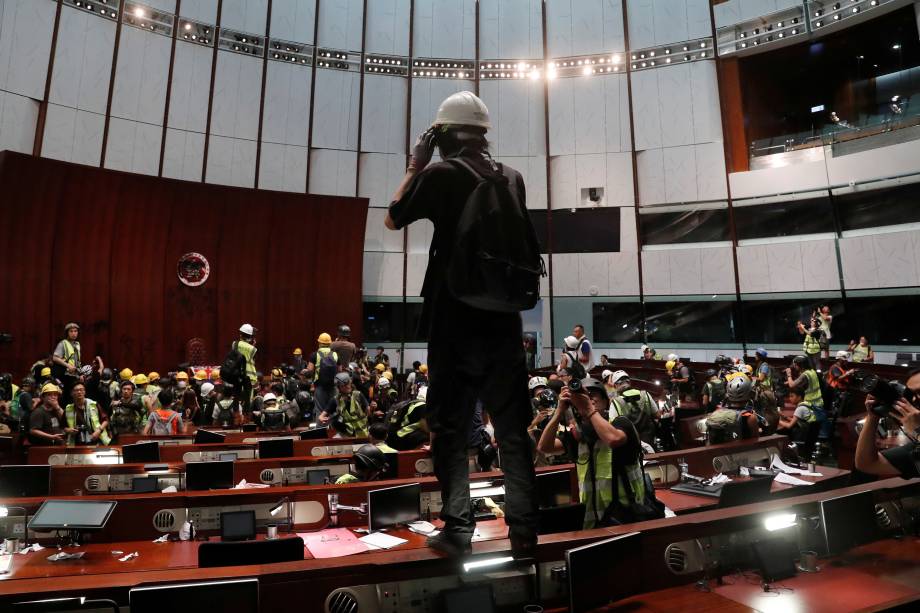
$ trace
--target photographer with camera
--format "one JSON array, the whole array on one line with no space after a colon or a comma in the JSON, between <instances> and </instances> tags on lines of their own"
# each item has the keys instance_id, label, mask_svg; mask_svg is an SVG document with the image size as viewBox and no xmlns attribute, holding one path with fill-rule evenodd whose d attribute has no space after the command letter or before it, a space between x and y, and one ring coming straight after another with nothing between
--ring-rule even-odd
<instances>
[{"instance_id":1,"label":"photographer with camera","mask_svg":"<svg viewBox=\"0 0 920 613\"><path fill-rule=\"evenodd\" d=\"M109 445L111 438L108 431L109 421L100 411L96 402L86 397L85 383L79 382L73 386L72 391L73 402L67 404L64 411L66 421L67 445Z\"/></svg>"},{"instance_id":2,"label":"photographer with camera","mask_svg":"<svg viewBox=\"0 0 920 613\"><path fill-rule=\"evenodd\" d=\"M653 488L642 467L642 449L637 431L629 419L622 416L609 417L609 399L602 383L591 377L580 381L574 380L562 390L557 407L545 428L538 444L538 451L549 454L559 454L567 448L577 446L576 466L580 501L586 505L584 528L622 524L664 516L664 508L654 497ZM563 434L557 436L558 426L564 419L568 427Z\"/></svg>"},{"instance_id":3,"label":"photographer with camera","mask_svg":"<svg viewBox=\"0 0 920 613\"><path fill-rule=\"evenodd\" d=\"M799 333L803 335L803 351L809 362L813 370L820 370L820 357L823 345L827 343L826 336L821 328L820 323L816 318L812 318L807 329L803 322L798 321L796 327Z\"/></svg>"},{"instance_id":4,"label":"photographer with camera","mask_svg":"<svg viewBox=\"0 0 920 613\"><path fill-rule=\"evenodd\" d=\"M871 375L864 378L861 387L868 392L865 403L867 415L857 443L855 463L858 470L868 474L886 477L899 475L906 479L920 477L920 411L917 407L920 402L920 369L914 369L909 373L905 384L880 380ZM885 416L897 422L905 434L911 439L910 443L879 452L876 445L876 438L879 422Z\"/></svg>"},{"instance_id":5,"label":"photographer with camera","mask_svg":"<svg viewBox=\"0 0 920 613\"><path fill-rule=\"evenodd\" d=\"M822 447L826 448L832 435L832 431L828 420L823 398L820 378L813 366L814 362L806 356L795 356L789 368L785 369L787 390L795 388L802 391L804 401L811 406L820 425L819 441Z\"/></svg>"}]
</instances>

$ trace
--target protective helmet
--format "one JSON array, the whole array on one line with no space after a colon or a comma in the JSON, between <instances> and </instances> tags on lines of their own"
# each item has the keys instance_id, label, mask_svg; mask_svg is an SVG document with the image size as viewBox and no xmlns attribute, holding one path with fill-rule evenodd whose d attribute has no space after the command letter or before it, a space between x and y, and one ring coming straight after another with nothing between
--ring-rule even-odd
<instances>
[{"instance_id":1,"label":"protective helmet","mask_svg":"<svg viewBox=\"0 0 920 613\"><path fill-rule=\"evenodd\" d=\"M262 398L263 402L263 405L268 403L269 402L277 402L277 398L274 393L269 392L265 394Z\"/></svg>"},{"instance_id":2,"label":"protective helmet","mask_svg":"<svg viewBox=\"0 0 920 613\"><path fill-rule=\"evenodd\" d=\"M283 377L283 373L281 369L279 368L273 368L271 374L272 378L281 378Z\"/></svg>"},{"instance_id":3,"label":"protective helmet","mask_svg":"<svg viewBox=\"0 0 920 613\"><path fill-rule=\"evenodd\" d=\"M845 350L841 350L836 353L836 359L840 359L849 360L850 356L849 352Z\"/></svg>"},{"instance_id":4,"label":"protective helmet","mask_svg":"<svg viewBox=\"0 0 920 613\"><path fill-rule=\"evenodd\" d=\"M717 372L713 369L708 369L705 373L706 379L710 379L716 376Z\"/></svg>"},{"instance_id":5,"label":"protective helmet","mask_svg":"<svg viewBox=\"0 0 920 613\"><path fill-rule=\"evenodd\" d=\"M380 471L384 469L386 464L385 456L381 450L375 446L370 444L364 444L355 452L353 456L356 468L360 469Z\"/></svg>"},{"instance_id":6,"label":"protective helmet","mask_svg":"<svg viewBox=\"0 0 920 613\"><path fill-rule=\"evenodd\" d=\"M545 387L547 384L547 378L540 376L534 376L529 380L528 385L528 390L532 392L536 388L541 386Z\"/></svg>"},{"instance_id":7,"label":"protective helmet","mask_svg":"<svg viewBox=\"0 0 920 613\"><path fill-rule=\"evenodd\" d=\"M643 344L640 349L643 353L650 350L651 349L648 344Z\"/></svg>"},{"instance_id":8,"label":"protective helmet","mask_svg":"<svg viewBox=\"0 0 920 613\"><path fill-rule=\"evenodd\" d=\"M383 378L391 382L393 381L394 376L392 371L384 371L382 375Z\"/></svg>"},{"instance_id":9,"label":"protective helmet","mask_svg":"<svg viewBox=\"0 0 920 613\"><path fill-rule=\"evenodd\" d=\"M669 353L666 360L675 362L679 361L679 357L678 355L674 353Z\"/></svg>"},{"instance_id":10,"label":"protective helmet","mask_svg":"<svg viewBox=\"0 0 920 613\"><path fill-rule=\"evenodd\" d=\"M389 379L385 378L386 377L382 377L378 379L377 384L381 389L389 387L390 383Z\"/></svg>"},{"instance_id":11,"label":"protective helmet","mask_svg":"<svg viewBox=\"0 0 920 613\"><path fill-rule=\"evenodd\" d=\"M299 348L295 348L293 352L293 355L302 355L302 349L298 347Z\"/></svg>"},{"instance_id":12,"label":"protective helmet","mask_svg":"<svg viewBox=\"0 0 920 613\"><path fill-rule=\"evenodd\" d=\"M417 399L422 401L426 401L427 399L427 392L428 388L427 386L423 386L419 388L417 395Z\"/></svg>"},{"instance_id":13,"label":"protective helmet","mask_svg":"<svg viewBox=\"0 0 920 613\"><path fill-rule=\"evenodd\" d=\"M255 334L256 330L251 324L245 323L239 328L239 332L245 335L251 336Z\"/></svg>"},{"instance_id":14,"label":"protective helmet","mask_svg":"<svg viewBox=\"0 0 920 613\"><path fill-rule=\"evenodd\" d=\"M750 398L752 390L752 381L747 375L740 373L728 381L726 391L726 399L731 402L747 402Z\"/></svg>"},{"instance_id":15,"label":"protective helmet","mask_svg":"<svg viewBox=\"0 0 920 613\"><path fill-rule=\"evenodd\" d=\"M120 371L119 376L121 380L131 380L133 377L133 372L130 368L125 368Z\"/></svg>"},{"instance_id":16,"label":"protective helmet","mask_svg":"<svg viewBox=\"0 0 920 613\"><path fill-rule=\"evenodd\" d=\"M544 389L537 397L539 406L543 408L550 408L556 406L557 400L557 395L553 390L549 389Z\"/></svg>"},{"instance_id":17,"label":"protective helmet","mask_svg":"<svg viewBox=\"0 0 920 613\"><path fill-rule=\"evenodd\" d=\"M175 380L184 380L188 381L189 377L187 373L183 371L179 371L175 376Z\"/></svg>"},{"instance_id":18,"label":"protective helmet","mask_svg":"<svg viewBox=\"0 0 920 613\"><path fill-rule=\"evenodd\" d=\"M443 126L473 126L487 129L491 128L488 108L481 99L471 92L467 91L461 91L450 96L443 101L437 111L432 127Z\"/></svg>"},{"instance_id":19,"label":"protective helmet","mask_svg":"<svg viewBox=\"0 0 920 613\"><path fill-rule=\"evenodd\" d=\"M606 369L602 371L602 379L605 383L612 375L613 373L614 372L608 369Z\"/></svg>"},{"instance_id":20,"label":"protective helmet","mask_svg":"<svg viewBox=\"0 0 920 613\"><path fill-rule=\"evenodd\" d=\"M133 383L137 386L144 385L148 385L149 381L146 375L142 373L138 373L140 374L135 375L133 379Z\"/></svg>"},{"instance_id":21,"label":"protective helmet","mask_svg":"<svg viewBox=\"0 0 920 613\"><path fill-rule=\"evenodd\" d=\"M766 358L768 354L767 350L762 347L758 347L760 348L757 348L755 353L758 357L762 358Z\"/></svg>"},{"instance_id":22,"label":"protective helmet","mask_svg":"<svg viewBox=\"0 0 920 613\"><path fill-rule=\"evenodd\" d=\"M809 365L808 357L799 355L794 357L791 364L798 366L802 370L808 369Z\"/></svg>"},{"instance_id":23,"label":"protective helmet","mask_svg":"<svg viewBox=\"0 0 920 613\"><path fill-rule=\"evenodd\" d=\"M742 364L738 366L738 371L747 375L750 376L753 374L753 368L751 365L747 364Z\"/></svg>"},{"instance_id":24,"label":"protective helmet","mask_svg":"<svg viewBox=\"0 0 920 613\"><path fill-rule=\"evenodd\" d=\"M601 393L606 396L607 391L602 382L595 379L591 377L587 377L581 380L582 387L587 391L596 391Z\"/></svg>"},{"instance_id":25,"label":"protective helmet","mask_svg":"<svg viewBox=\"0 0 920 613\"><path fill-rule=\"evenodd\" d=\"M636 389L631 388L622 392L622 397L627 401L633 403L637 403L641 399L641 395L640 391Z\"/></svg>"},{"instance_id":26,"label":"protective helmet","mask_svg":"<svg viewBox=\"0 0 920 613\"><path fill-rule=\"evenodd\" d=\"M349 326L344 324L338 326L338 331L337 329L338 336L345 338L349 338L351 335L351 330Z\"/></svg>"},{"instance_id":27,"label":"protective helmet","mask_svg":"<svg viewBox=\"0 0 920 613\"><path fill-rule=\"evenodd\" d=\"M340 386L348 384L352 382L351 374L344 372L340 372L335 375L334 382L335 386Z\"/></svg>"},{"instance_id":28,"label":"protective helmet","mask_svg":"<svg viewBox=\"0 0 920 613\"><path fill-rule=\"evenodd\" d=\"M213 391L215 387L213 383L206 382L201 385L201 396L206 397Z\"/></svg>"},{"instance_id":29,"label":"protective helmet","mask_svg":"<svg viewBox=\"0 0 920 613\"><path fill-rule=\"evenodd\" d=\"M665 366L666 370L670 373L674 368L676 366L676 362L674 360L670 360L666 362Z\"/></svg>"},{"instance_id":30,"label":"protective helmet","mask_svg":"<svg viewBox=\"0 0 920 613\"><path fill-rule=\"evenodd\" d=\"M324 332L318 335L317 342L320 345L330 345L332 341L331 336L327 333Z\"/></svg>"},{"instance_id":31,"label":"protective helmet","mask_svg":"<svg viewBox=\"0 0 920 613\"><path fill-rule=\"evenodd\" d=\"M27 376L22 379L22 385L23 387L30 386L34 386L35 384L35 380L31 376Z\"/></svg>"},{"instance_id":32,"label":"protective helmet","mask_svg":"<svg viewBox=\"0 0 920 613\"><path fill-rule=\"evenodd\" d=\"M51 375L51 368L49 367L43 367L40 372L40 376L43 377L50 377Z\"/></svg>"},{"instance_id":33,"label":"protective helmet","mask_svg":"<svg viewBox=\"0 0 920 613\"><path fill-rule=\"evenodd\" d=\"M93 371L92 366L88 365L89 364L85 364L79 368L78 371L82 376L87 377L91 375Z\"/></svg>"},{"instance_id":34,"label":"protective helmet","mask_svg":"<svg viewBox=\"0 0 920 613\"><path fill-rule=\"evenodd\" d=\"M220 376L220 367L212 369L211 374L211 379L214 380L219 380Z\"/></svg>"},{"instance_id":35,"label":"protective helmet","mask_svg":"<svg viewBox=\"0 0 920 613\"><path fill-rule=\"evenodd\" d=\"M354 362L349 362L348 366L347 367L347 371L350 373L358 373L359 369L358 363Z\"/></svg>"},{"instance_id":36,"label":"protective helmet","mask_svg":"<svg viewBox=\"0 0 920 613\"><path fill-rule=\"evenodd\" d=\"M304 412L311 408L313 404L313 399L309 392L303 390L298 392L295 396L295 401L299 409Z\"/></svg>"},{"instance_id":37,"label":"protective helmet","mask_svg":"<svg viewBox=\"0 0 920 613\"><path fill-rule=\"evenodd\" d=\"M199 369L199 370L195 372L194 379L201 381L204 381L208 379L208 373L203 369Z\"/></svg>"},{"instance_id":38,"label":"protective helmet","mask_svg":"<svg viewBox=\"0 0 920 613\"><path fill-rule=\"evenodd\" d=\"M66 324L64 328L65 334L71 329L75 329L79 331L80 330L80 326L76 323L72 322Z\"/></svg>"},{"instance_id":39,"label":"protective helmet","mask_svg":"<svg viewBox=\"0 0 920 613\"><path fill-rule=\"evenodd\" d=\"M375 366L375 370L380 373L385 372L386 368L385 364L381 363L379 363Z\"/></svg>"},{"instance_id":40,"label":"protective helmet","mask_svg":"<svg viewBox=\"0 0 920 613\"><path fill-rule=\"evenodd\" d=\"M154 382L160 379L160 374L155 371L151 371L147 376L149 382Z\"/></svg>"},{"instance_id":41,"label":"protective helmet","mask_svg":"<svg viewBox=\"0 0 920 613\"><path fill-rule=\"evenodd\" d=\"M101 381L111 381L114 377L114 373L111 368L105 367L101 372Z\"/></svg>"},{"instance_id":42,"label":"protective helmet","mask_svg":"<svg viewBox=\"0 0 920 613\"><path fill-rule=\"evenodd\" d=\"M567 349L576 349L578 345L578 339L571 335L564 338L564 342Z\"/></svg>"},{"instance_id":43,"label":"protective helmet","mask_svg":"<svg viewBox=\"0 0 920 613\"><path fill-rule=\"evenodd\" d=\"M630 378L627 372L622 370L617 370L612 375L614 385L615 384L619 383L621 380Z\"/></svg>"},{"instance_id":44,"label":"protective helmet","mask_svg":"<svg viewBox=\"0 0 920 613\"><path fill-rule=\"evenodd\" d=\"M423 374L427 374L429 369L427 364L421 364L419 368L419 372Z\"/></svg>"},{"instance_id":45,"label":"protective helmet","mask_svg":"<svg viewBox=\"0 0 920 613\"><path fill-rule=\"evenodd\" d=\"M52 383L47 383L42 386L40 395L43 396L46 394L52 393L61 394L61 389L56 385Z\"/></svg>"}]
</instances>

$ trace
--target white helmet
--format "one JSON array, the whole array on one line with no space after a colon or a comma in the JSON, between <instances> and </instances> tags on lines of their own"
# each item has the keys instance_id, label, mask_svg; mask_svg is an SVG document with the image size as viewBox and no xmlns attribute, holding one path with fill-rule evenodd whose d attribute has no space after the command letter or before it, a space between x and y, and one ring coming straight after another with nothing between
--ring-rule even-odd
<instances>
[{"instance_id":1,"label":"white helmet","mask_svg":"<svg viewBox=\"0 0 920 613\"><path fill-rule=\"evenodd\" d=\"M602 380L606 382L609 377L613 374L613 371L607 370L603 370L602 373Z\"/></svg>"},{"instance_id":2,"label":"white helmet","mask_svg":"<svg viewBox=\"0 0 920 613\"><path fill-rule=\"evenodd\" d=\"M255 334L255 329L250 323L245 323L238 329L242 333L251 336Z\"/></svg>"},{"instance_id":3,"label":"white helmet","mask_svg":"<svg viewBox=\"0 0 920 613\"><path fill-rule=\"evenodd\" d=\"M273 393L269 392L270 393L266 393L262 398L264 404L270 401L277 401L277 397Z\"/></svg>"},{"instance_id":4,"label":"white helmet","mask_svg":"<svg viewBox=\"0 0 920 613\"><path fill-rule=\"evenodd\" d=\"M667 355L667 360L676 362L679 361L679 357L677 354L671 353Z\"/></svg>"},{"instance_id":5,"label":"white helmet","mask_svg":"<svg viewBox=\"0 0 920 613\"><path fill-rule=\"evenodd\" d=\"M427 386L424 386L420 387L417 393L417 399L419 400L426 401L427 395L427 391L428 387Z\"/></svg>"},{"instance_id":6,"label":"white helmet","mask_svg":"<svg viewBox=\"0 0 920 613\"><path fill-rule=\"evenodd\" d=\"M432 127L441 126L472 126L490 129L491 126L488 109L482 100L473 93L468 91L461 91L450 96L443 101L439 107Z\"/></svg>"},{"instance_id":7,"label":"white helmet","mask_svg":"<svg viewBox=\"0 0 920 613\"><path fill-rule=\"evenodd\" d=\"M201 385L201 395L204 397L208 396L214 389L214 383L206 382Z\"/></svg>"},{"instance_id":8,"label":"white helmet","mask_svg":"<svg viewBox=\"0 0 920 613\"><path fill-rule=\"evenodd\" d=\"M564 343L568 349L576 349L578 346L578 339L571 335L564 338Z\"/></svg>"},{"instance_id":9,"label":"white helmet","mask_svg":"<svg viewBox=\"0 0 920 613\"><path fill-rule=\"evenodd\" d=\"M640 349L644 354L644 352L649 350L650 349L649 345L645 344L643 344Z\"/></svg>"},{"instance_id":10,"label":"white helmet","mask_svg":"<svg viewBox=\"0 0 920 613\"><path fill-rule=\"evenodd\" d=\"M726 388L726 399L731 402L747 402L750 398L752 390L752 380L745 374L738 374L728 381Z\"/></svg>"},{"instance_id":11,"label":"white helmet","mask_svg":"<svg viewBox=\"0 0 920 613\"><path fill-rule=\"evenodd\" d=\"M612 373L613 383L615 384L619 383L624 378L628 379L629 377L628 372L621 370Z\"/></svg>"},{"instance_id":12,"label":"white helmet","mask_svg":"<svg viewBox=\"0 0 920 613\"><path fill-rule=\"evenodd\" d=\"M849 360L850 356L849 352L845 350L841 350L836 353L836 359L842 359Z\"/></svg>"},{"instance_id":13,"label":"white helmet","mask_svg":"<svg viewBox=\"0 0 920 613\"><path fill-rule=\"evenodd\" d=\"M377 382L378 387L382 388L386 388L390 385L390 381L385 377L380 377Z\"/></svg>"},{"instance_id":14,"label":"white helmet","mask_svg":"<svg viewBox=\"0 0 920 613\"><path fill-rule=\"evenodd\" d=\"M545 387L549 384L547 378L540 376L535 376L530 379L528 383L528 387L529 391L532 391L536 388L541 386Z\"/></svg>"}]
</instances>

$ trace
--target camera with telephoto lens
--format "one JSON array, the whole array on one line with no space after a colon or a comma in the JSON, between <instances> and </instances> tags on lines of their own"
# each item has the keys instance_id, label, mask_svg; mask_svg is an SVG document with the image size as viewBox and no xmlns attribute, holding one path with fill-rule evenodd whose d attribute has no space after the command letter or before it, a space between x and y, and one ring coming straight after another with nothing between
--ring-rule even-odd
<instances>
[{"instance_id":1,"label":"camera with telephoto lens","mask_svg":"<svg viewBox=\"0 0 920 613\"><path fill-rule=\"evenodd\" d=\"M545 389L537 396L536 401L537 407L541 409L546 409L555 407L557 403L557 397L554 391L549 389Z\"/></svg>"},{"instance_id":2,"label":"camera with telephoto lens","mask_svg":"<svg viewBox=\"0 0 920 613\"><path fill-rule=\"evenodd\" d=\"M568 382L567 386L572 393L583 393L583 386L581 380L573 378Z\"/></svg>"},{"instance_id":3,"label":"camera with telephoto lens","mask_svg":"<svg viewBox=\"0 0 920 613\"><path fill-rule=\"evenodd\" d=\"M871 394L876 399L876 403L871 409L878 417L886 417L894 410L893 405L902 398L914 405L915 397L914 392L898 381L887 381L874 374L865 372L859 372L854 375L860 390L867 394Z\"/></svg>"}]
</instances>

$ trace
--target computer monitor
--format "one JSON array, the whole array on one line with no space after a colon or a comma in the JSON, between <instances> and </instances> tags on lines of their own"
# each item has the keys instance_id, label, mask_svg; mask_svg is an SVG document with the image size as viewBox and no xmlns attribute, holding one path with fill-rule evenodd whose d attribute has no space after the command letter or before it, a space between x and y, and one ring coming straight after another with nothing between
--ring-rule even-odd
<instances>
[{"instance_id":1,"label":"computer monitor","mask_svg":"<svg viewBox=\"0 0 920 613\"><path fill-rule=\"evenodd\" d=\"M159 444L154 440L149 442L141 442L122 446L122 453L123 463L127 464L132 463L155 463L160 461Z\"/></svg>"},{"instance_id":2,"label":"computer monitor","mask_svg":"<svg viewBox=\"0 0 920 613\"><path fill-rule=\"evenodd\" d=\"M538 534L542 535L583 530L586 506L583 502L549 507L541 507L538 511Z\"/></svg>"},{"instance_id":3,"label":"computer monitor","mask_svg":"<svg viewBox=\"0 0 920 613\"><path fill-rule=\"evenodd\" d=\"M294 454L294 440L287 438L278 438L276 439L265 439L258 441L259 459L292 457Z\"/></svg>"},{"instance_id":4,"label":"computer monitor","mask_svg":"<svg viewBox=\"0 0 920 613\"><path fill-rule=\"evenodd\" d=\"M567 470L562 470L536 474L536 488L538 504L539 508L545 508L568 504L572 503L571 471Z\"/></svg>"},{"instance_id":5,"label":"computer monitor","mask_svg":"<svg viewBox=\"0 0 920 613\"><path fill-rule=\"evenodd\" d=\"M825 500L819 503L819 511L826 548L827 555L835 555L843 553L856 546L874 540L877 534L875 512L875 504L872 492L863 492Z\"/></svg>"},{"instance_id":6,"label":"computer monitor","mask_svg":"<svg viewBox=\"0 0 920 613\"><path fill-rule=\"evenodd\" d=\"M8 465L0 467L0 498L35 497L50 495L50 481L51 469L50 465Z\"/></svg>"},{"instance_id":7,"label":"computer monitor","mask_svg":"<svg viewBox=\"0 0 920 613\"><path fill-rule=\"evenodd\" d=\"M795 559L798 553L797 542L784 535L773 537L751 543L752 551L763 581L770 583L791 577L796 574Z\"/></svg>"},{"instance_id":8,"label":"computer monitor","mask_svg":"<svg viewBox=\"0 0 920 613\"><path fill-rule=\"evenodd\" d=\"M104 528L116 505L116 501L74 500L46 500L29 522L29 529L37 531L66 530L98 530Z\"/></svg>"},{"instance_id":9,"label":"computer monitor","mask_svg":"<svg viewBox=\"0 0 920 613\"><path fill-rule=\"evenodd\" d=\"M330 469L314 469L312 470L308 470L307 475L307 481L309 485L322 485L328 483L331 479Z\"/></svg>"},{"instance_id":10,"label":"computer monitor","mask_svg":"<svg viewBox=\"0 0 920 613\"><path fill-rule=\"evenodd\" d=\"M766 500L770 497L773 477L757 477L746 480L738 481L732 481L724 483L720 492L719 501L719 507L726 507L756 503Z\"/></svg>"},{"instance_id":11,"label":"computer monitor","mask_svg":"<svg viewBox=\"0 0 920 613\"><path fill-rule=\"evenodd\" d=\"M231 489L234 484L233 461L208 461L206 462L186 462L186 490Z\"/></svg>"},{"instance_id":12,"label":"computer monitor","mask_svg":"<svg viewBox=\"0 0 920 613\"><path fill-rule=\"evenodd\" d=\"M368 491L368 508L369 526L371 530L378 530L412 522L421 519L420 504L421 487L419 483L413 483Z\"/></svg>"},{"instance_id":13,"label":"computer monitor","mask_svg":"<svg viewBox=\"0 0 920 613\"><path fill-rule=\"evenodd\" d=\"M155 475L149 475L147 476L137 476L132 479L132 493L151 493L159 491L158 488L158 477Z\"/></svg>"},{"instance_id":14,"label":"computer monitor","mask_svg":"<svg viewBox=\"0 0 920 613\"><path fill-rule=\"evenodd\" d=\"M225 541L234 541L251 540L255 538L256 528L255 510L242 511L224 512L220 513L221 539Z\"/></svg>"},{"instance_id":15,"label":"computer monitor","mask_svg":"<svg viewBox=\"0 0 920 613\"><path fill-rule=\"evenodd\" d=\"M215 443L224 443L226 439L226 434L202 429L196 431L194 439L194 444Z\"/></svg>"},{"instance_id":16,"label":"computer monitor","mask_svg":"<svg viewBox=\"0 0 920 613\"><path fill-rule=\"evenodd\" d=\"M247 579L151 586L134 588L129 591L129 604L132 613L161 613L165 611L204 611L211 610L223 613L259 613L259 586L257 578Z\"/></svg>"},{"instance_id":17,"label":"computer monitor","mask_svg":"<svg viewBox=\"0 0 920 613\"><path fill-rule=\"evenodd\" d=\"M305 430L300 432L300 440L315 440L324 439L328 438L328 431L326 427L322 427L320 428L316 428Z\"/></svg>"},{"instance_id":18,"label":"computer monitor","mask_svg":"<svg viewBox=\"0 0 920 613\"><path fill-rule=\"evenodd\" d=\"M641 573L636 572L635 566L641 558L641 542L640 533L634 532L565 551L565 556L569 588L569 604L571 613L580 613L592 610L612 602L641 592Z\"/></svg>"},{"instance_id":19,"label":"computer monitor","mask_svg":"<svg viewBox=\"0 0 920 613\"><path fill-rule=\"evenodd\" d=\"M246 423L241 425L241 432L256 432L258 429L258 424L252 423Z\"/></svg>"},{"instance_id":20,"label":"computer monitor","mask_svg":"<svg viewBox=\"0 0 920 613\"><path fill-rule=\"evenodd\" d=\"M488 583L465 586L442 591L439 596L441 602L439 609L445 613L495 613L495 604L492 586Z\"/></svg>"},{"instance_id":21,"label":"computer monitor","mask_svg":"<svg viewBox=\"0 0 920 613\"><path fill-rule=\"evenodd\" d=\"M218 454L218 459L221 461L234 461L238 460L238 452L222 452Z\"/></svg>"}]
</instances>

